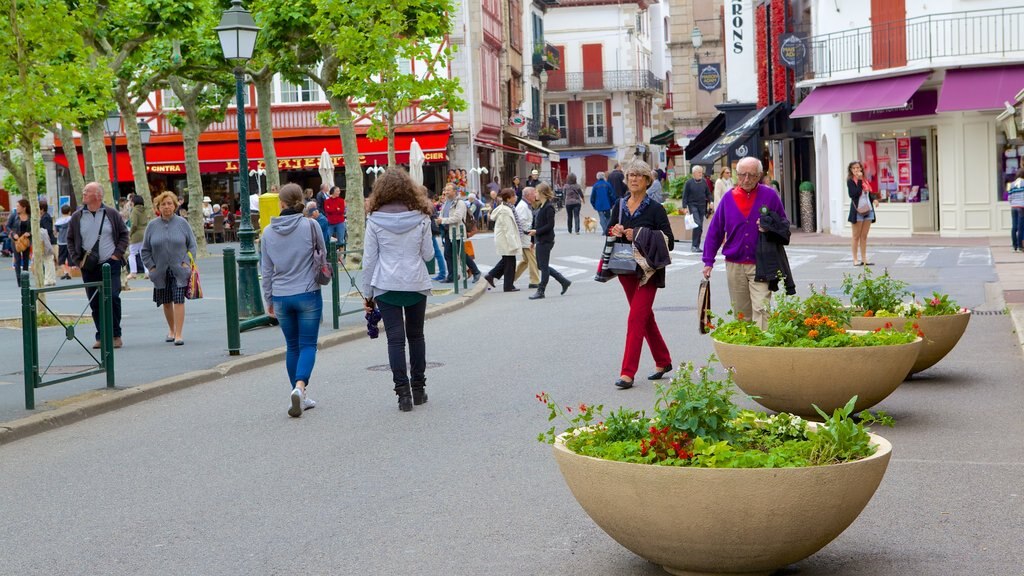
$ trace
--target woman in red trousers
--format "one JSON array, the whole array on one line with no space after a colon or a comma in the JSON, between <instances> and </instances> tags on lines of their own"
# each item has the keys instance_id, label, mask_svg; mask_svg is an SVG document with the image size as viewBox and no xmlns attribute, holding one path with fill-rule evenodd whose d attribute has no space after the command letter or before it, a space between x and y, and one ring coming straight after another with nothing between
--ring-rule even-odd
<instances>
[{"instance_id":1,"label":"woman in red trousers","mask_svg":"<svg viewBox=\"0 0 1024 576\"><path fill-rule=\"evenodd\" d=\"M632 388L638 367L643 341L646 339L656 365L653 373L648 376L649 381L661 379L672 367L671 355L658 327L653 310L653 303L658 289L665 287L665 268L660 268L642 284L640 275L619 274L618 278L625 292L629 305L625 347L620 376L615 385L621 389ZM609 234L618 238L616 242L625 243L633 242L637 230L641 227L660 231L667 240L669 252L673 249L674 239L666 212L662 205L647 197L647 189L653 181L652 169L644 162L637 160L626 167L625 178L629 194L612 206Z\"/></svg>"}]
</instances>

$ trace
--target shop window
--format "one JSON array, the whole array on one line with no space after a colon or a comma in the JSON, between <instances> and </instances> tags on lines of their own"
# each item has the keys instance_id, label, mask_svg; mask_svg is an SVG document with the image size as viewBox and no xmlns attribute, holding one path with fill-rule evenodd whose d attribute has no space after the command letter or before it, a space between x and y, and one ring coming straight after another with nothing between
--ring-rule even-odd
<instances>
[{"instance_id":1,"label":"shop window","mask_svg":"<svg viewBox=\"0 0 1024 576\"><path fill-rule=\"evenodd\" d=\"M319 88L312 80L306 77L298 84L294 84L282 79L280 83L280 102L285 103L314 102L321 100Z\"/></svg>"},{"instance_id":2,"label":"shop window","mask_svg":"<svg viewBox=\"0 0 1024 576\"><path fill-rule=\"evenodd\" d=\"M917 129L909 131L859 134L860 160L864 168L865 179L878 194L880 202L899 203L927 202L931 199L930 170L927 164L928 154L928 129Z\"/></svg>"},{"instance_id":3,"label":"shop window","mask_svg":"<svg viewBox=\"0 0 1024 576\"><path fill-rule=\"evenodd\" d=\"M1011 184L1016 178L1017 171L1024 166L1024 143L1020 139L1008 141L1002 130L997 130L997 149L1001 152L998 161L999 176L996 197L997 201L1008 201L1007 197Z\"/></svg>"},{"instance_id":4,"label":"shop window","mask_svg":"<svg viewBox=\"0 0 1024 576\"><path fill-rule=\"evenodd\" d=\"M548 106L548 122L550 126L555 127L559 130L561 138L565 138L567 134L566 111L566 103L550 103Z\"/></svg>"}]
</instances>

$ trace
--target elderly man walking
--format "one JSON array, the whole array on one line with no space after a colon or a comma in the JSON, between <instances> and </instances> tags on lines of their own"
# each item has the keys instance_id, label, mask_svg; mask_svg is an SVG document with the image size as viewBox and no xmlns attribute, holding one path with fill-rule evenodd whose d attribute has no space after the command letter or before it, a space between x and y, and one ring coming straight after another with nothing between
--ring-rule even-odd
<instances>
[{"instance_id":1,"label":"elderly man walking","mask_svg":"<svg viewBox=\"0 0 1024 576\"><path fill-rule=\"evenodd\" d=\"M103 189L99 183L91 182L83 188L83 206L71 216L68 233L68 251L72 264L80 267L83 283L102 281L102 264L109 264L111 269L111 287L114 348L123 346L121 326L120 276L125 254L129 244L130 234L119 212L114 208L103 205ZM86 291L96 331L95 349L100 348L100 300L95 288L87 287Z\"/></svg>"},{"instance_id":2,"label":"elderly man walking","mask_svg":"<svg viewBox=\"0 0 1024 576\"><path fill-rule=\"evenodd\" d=\"M691 251L699 254L704 221L709 203L713 202L713 192L705 177L703 167L698 165L691 169L692 177L685 182L682 203L695 220L696 226L692 231L692 240Z\"/></svg>"},{"instance_id":3,"label":"elderly man walking","mask_svg":"<svg viewBox=\"0 0 1024 576\"><path fill-rule=\"evenodd\" d=\"M773 188L759 183L763 172L762 163L755 157L745 157L738 162L735 171L737 186L723 196L711 219L703 253L703 278L710 279L716 256L720 248L725 259L727 279L732 310L759 325L763 330L766 326L771 294L768 283L755 281L757 242L761 228L759 223L762 209L778 214L783 226L789 227L789 221L780 198Z\"/></svg>"},{"instance_id":4,"label":"elderly man walking","mask_svg":"<svg viewBox=\"0 0 1024 576\"><path fill-rule=\"evenodd\" d=\"M536 203L536 188L528 187L522 190L522 199L517 202L514 211L521 235L522 249L523 258L518 264L515 271L514 280L518 280L524 270L529 269L529 288L534 289L540 284L540 274L536 258L535 247L532 243L532 237L528 233L533 227L533 219L534 215L532 206Z\"/></svg>"}]
</instances>

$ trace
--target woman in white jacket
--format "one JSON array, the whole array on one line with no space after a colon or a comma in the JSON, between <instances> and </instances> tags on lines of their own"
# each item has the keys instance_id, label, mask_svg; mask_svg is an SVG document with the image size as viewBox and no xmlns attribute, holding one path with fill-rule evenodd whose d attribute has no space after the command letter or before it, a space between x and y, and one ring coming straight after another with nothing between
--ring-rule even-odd
<instances>
[{"instance_id":1,"label":"woman in white jacket","mask_svg":"<svg viewBox=\"0 0 1024 576\"><path fill-rule=\"evenodd\" d=\"M365 298L364 307L368 313L378 308L386 330L389 360L400 411L407 411L427 401L425 389L425 347L424 322L427 300L432 284L425 263L434 257L430 220L433 210L424 189L414 183L402 168L392 167L374 182L372 193L367 201L367 221L365 230L362 292ZM406 340L409 345L409 371L406 361Z\"/></svg>"},{"instance_id":2,"label":"woman in white jacket","mask_svg":"<svg viewBox=\"0 0 1024 576\"><path fill-rule=\"evenodd\" d=\"M504 188L499 194L501 204L491 211L489 217L494 223L494 235L496 251L501 260L483 277L491 287L495 287L494 280L504 278L503 292L510 292L520 291L514 285L516 261L516 255L522 251L522 244L518 222L512 207L516 200L515 191L511 188Z\"/></svg>"}]
</instances>

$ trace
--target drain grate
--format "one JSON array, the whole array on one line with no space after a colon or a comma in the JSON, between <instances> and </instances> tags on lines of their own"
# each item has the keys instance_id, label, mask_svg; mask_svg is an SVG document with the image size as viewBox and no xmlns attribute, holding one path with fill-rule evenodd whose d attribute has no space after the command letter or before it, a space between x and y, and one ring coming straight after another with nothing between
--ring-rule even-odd
<instances>
[{"instance_id":1,"label":"drain grate","mask_svg":"<svg viewBox=\"0 0 1024 576\"><path fill-rule=\"evenodd\" d=\"M367 371L384 372L388 372L391 370L389 364L381 364L367 367ZM427 369L443 367L445 363L435 362L427 362L426 367Z\"/></svg>"},{"instance_id":2,"label":"drain grate","mask_svg":"<svg viewBox=\"0 0 1024 576\"><path fill-rule=\"evenodd\" d=\"M982 311L972 310L971 313L972 315L981 316L999 316L1006 315L1006 310L1005 309L1001 310L996 310Z\"/></svg>"}]
</instances>

